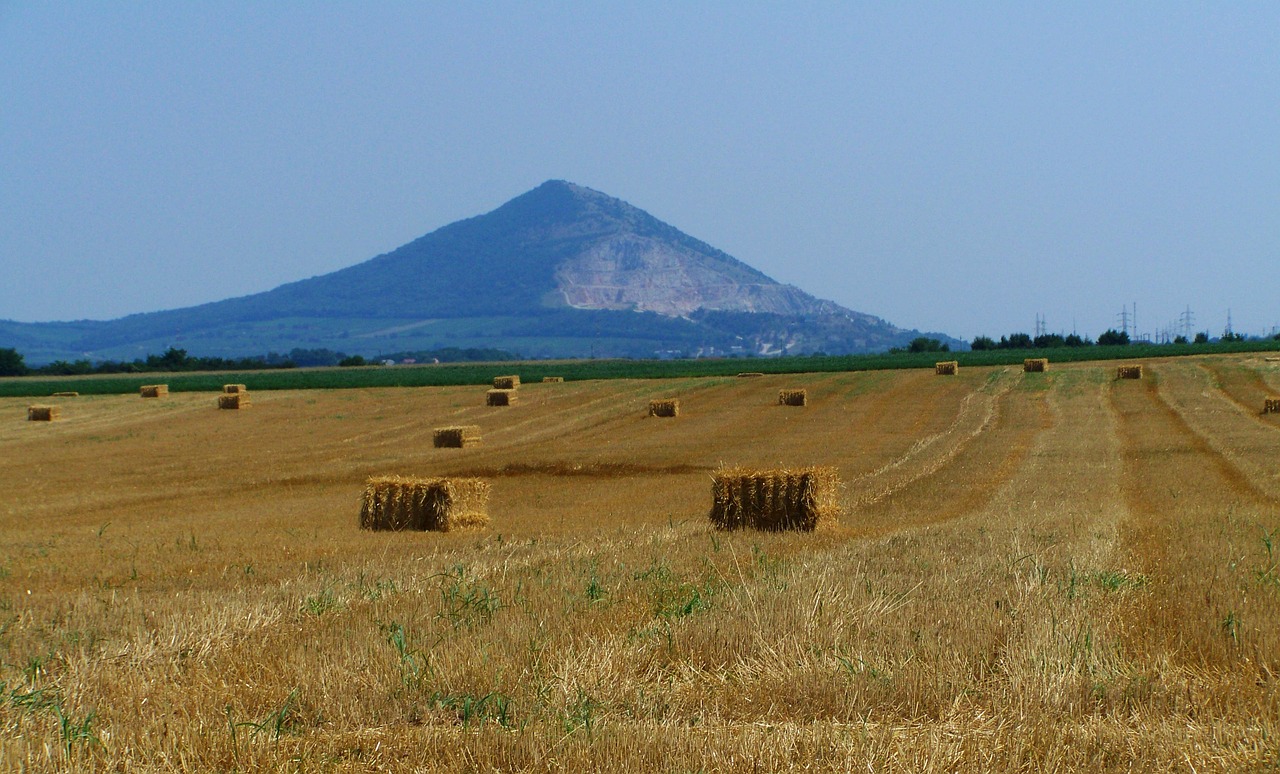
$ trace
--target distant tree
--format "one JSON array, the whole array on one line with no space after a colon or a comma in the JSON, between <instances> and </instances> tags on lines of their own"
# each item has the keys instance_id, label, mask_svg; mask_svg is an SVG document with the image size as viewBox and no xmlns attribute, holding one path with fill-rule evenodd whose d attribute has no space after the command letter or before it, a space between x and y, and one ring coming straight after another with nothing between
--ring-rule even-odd
<instances>
[{"instance_id":1,"label":"distant tree","mask_svg":"<svg viewBox=\"0 0 1280 774\"><path fill-rule=\"evenodd\" d=\"M1008 336L1002 336L1000 341L996 346L1000 349L1029 349L1034 347L1034 342L1031 336L1025 333L1015 333Z\"/></svg>"},{"instance_id":2,"label":"distant tree","mask_svg":"<svg viewBox=\"0 0 1280 774\"><path fill-rule=\"evenodd\" d=\"M1220 342L1242 342L1246 340L1245 334L1236 333L1228 331L1220 338Z\"/></svg>"},{"instance_id":3,"label":"distant tree","mask_svg":"<svg viewBox=\"0 0 1280 774\"><path fill-rule=\"evenodd\" d=\"M1173 343L1176 344L1188 344L1188 340L1184 335L1179 335L1174 338Z\"/></svg>"},{"instance_id":4,"label":"distant tree","mask_svg":"<svg viewBox=\"0 0 1280 774\"><path fill-rule=\"evenodd\" d=\"M1280 341L1280 333L1278 333L1271 337L1275 340Z\"/></svg>"},{"instance_id":5,"label":"distant tree","mask_svg":"<svg viewBox=\"0 0 1280 774\"><path fill-rule=\"evenodd\" d=\"M972 350L977 351L992 350L997 348L997 342L988 336L979 336L974 338L970 345Z\"/></svg>"},{"instance_id":6,"label":"distant tree","mask_svg":"<svg viewBox=\"0 0 1280 774\"><path fill-rule=\"evenodd\" d=\"M0 376L20 376L28 374L28 370L25 364L23 355L19 353L16 349L11 348L7 349L0 349Z\"/></svg>"},{"instance_id":7,"label":"distant tree","mask_svg":"<svg viewBox=\"0 0 1280 774\"><path fill-rule=\"evenodd\" d=\"M1098 337L1097 344L1103 346L1130 345L1130 337L1127 331L1117 331L1113 329L1109 329Z\"/></svg>"},{"instance_id":8,"label":"distant tree","mask_svg":"<svg viewBox=\"0 0 1280 774\"><path fill-rule=\"evenodd\" d=\"M940 340L926 337L917 337L911 341L906 351L913 353L934 352L945 352L949 351L949 346L942 343Z\"/></svg>"},{"instance_id":9,"label":"distant tree","mask_svg":"<svg viewBox=\"0 0 1280 774\"><path fill-rule=\"evenodd\" d=\"M1093 344L1092 340L1078 335L1078 334L1073 333L1066 336L1064 340L1064 346L1069 347L1081 347L1092 346Z\"/></svg>"},{"instance_id":10,"label":"distant tree","mask_svg":"<svg viewBox=\"0 0 1280 774\"><path fill-rule=\"evenodd\" d=\"M1209 343L1209 337L1207 332L1196 332L1193 342L1195 344L1205 344Z\"/></svg>"},{"instance_id":11,"label":"distant tree","mask_svg":"<svg viewBox=\"0 0 1280 774\"><path fill-rule=\"evenodd\" d=\"M186 350L170 347L161 356L151 355L146 358L145 365L154 370L167 371L179 371L186 370L190 367L191 363Z\"/></svg>"},{"instance_id":12,"label":"distant tree","mask_svg":"<svg viewBox=\"0 0 1280 774\"><path fill-rule=\"evenodd\" d=\"M1063 336L1059 334L1042 334L1033 340L1035 348L1056 348L1065 346L1065 340Z\"/></svg>"},{"instance_id":13,"label":"distant tree","mask_svg":"<svg viewBox=\"0 0 1280 774\"><path fill-rule=\"evenodd\" d=\"M352 355L344 358L338 362L339 366L344 367L363 366L367 364L365 359L359 355Z\"/></svg>"}]
</instances>

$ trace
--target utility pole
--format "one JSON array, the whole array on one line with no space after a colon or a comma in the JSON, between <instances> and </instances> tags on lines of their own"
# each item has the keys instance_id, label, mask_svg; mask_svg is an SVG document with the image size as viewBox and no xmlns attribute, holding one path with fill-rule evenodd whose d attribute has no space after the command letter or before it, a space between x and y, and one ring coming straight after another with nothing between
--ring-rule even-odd
<instances>
[{"instance_id":1,"label":"utility pole","mask_svg":"<svg viewBox=\"0 0 1280 774\"><path fill-rule=\"evenodd\" d=\"M1131 320L1129 311L1127 306L1124 306L1118 316L1120 323L1122 332L1128 334Z\"/></svg>"},{"instance_id":2,"label":"utility pole","mask_svg":"<svg viewBox=\"0 0 1280 774\"><path fill-rule=\"evenodd\" d=\"M1233 334L1232 319L1231 310L1229 307L1227 315L1227 320L1225 332L1225 335L1229 337Z\"/></svg>"},{"instance_id":3,"label":"utility pole","mask_svg":"<svg viewBox=\"0 0 1280 774\"><path fill-rule=\"evenodd\" d=\"M1041 314L1037 313L1035 324L1035 337L1038 338L1047 334L1047 325L1045 319Z\"/></svg>"},{"instance_id":4,"label":"utility pole","mask_svg":"<svg viewBox=\"0 0 1280 774\"><path fill-rule=\"evenodd\" d=\"M1184 336L1190 341L1192 337L1192 329L1194 321L1194 316L1188 304L1185 311L1179 317L1179 324Z\"/></svg>"}]
</instances>

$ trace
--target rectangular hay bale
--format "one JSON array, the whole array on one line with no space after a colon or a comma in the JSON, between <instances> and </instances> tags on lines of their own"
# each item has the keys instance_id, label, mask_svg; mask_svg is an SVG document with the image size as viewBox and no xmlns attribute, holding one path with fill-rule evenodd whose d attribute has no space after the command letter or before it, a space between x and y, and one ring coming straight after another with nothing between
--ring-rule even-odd
<instances>
[{"instance_id":1,"label":"rectangular hay bale","mask_svg":"<svg viewBox=\"0 0 1280 774\"><path fill-rule=\"evenodd\" d=\"M75 391L66 391L64 392L56 392L52 393L51 397L78 397L79 393Z\"/></svg>"},{"instance_id":2,"label":"rectangular hay bale","mask_svg":"<svg viewBox=\"0 0 1280 774\"><path fill-rule=\"evenodd\" d=\"M486 394L486 405L491 407L498 406L510 406L515 405L518 401L518 393L513 389L491 389Z\"/></svg>"},{"instance_id":3,"label":"rectangular hay bale","mask_svg":"<svg viewBox=\"0 0 1280 774\"><path fill-rule=\"evenodd\" d=\"M1143 379L1143 365L1129 365L1127 366L1119 366L1117 369L1117 379Z\"/></svg>"},{"instance_id":4,"label":"rectangular hay bale","mask_svg":"<svg viewBox=\"0 0 1280 774\"><path fill-rule=\"evenodd\" d=\"M807 391L804 389L783 389L779 391L778 400L778 405L789 406L805 406L807 403Z\"/></svg>"},{"instance_id":5,"label":"rectangular hay bale","mask_svg":"<svg viewBox=\"0 0 1280 774\"><path fill-rule=\"evenodd\" d=\"M223 409L236 410L245 408L251 405L248 392L240 392L238 393L227 393L218 396L218 408Z\"/></svg>"},{"instance_id":6,"label":"rectangular hay bale","mask_svg":"<svg viewBox=\"0 0 1280 774\"><path fill-rule=\"evenodd\" d=\"M839 493L842 485L837 470L831 467L756 470L729 466L715 471L712 477L712 507L709 518L717 529L728 530L749 528L767 531L811 531L835 527L840 514Z\"/></svg>"},{"instance_id":7,"label":"rectangular hay bale","mask_svg":"<svg viewBox=\"0 0 1280 774\"><path fill-rule=\"evenodd\" d=\"M433 445L437 448L463 448L481 443L480 426L473 425L438 428L433 431Z\"/></svg>"},{"instance_id":8,"label":"rectangular hay bale","mask_svg":"<svg viewBox=\"0 0 1280 774\"><path fill-rule=\"evenodd\" d=\"M223 393L228 394L243 393L247 392L247 387L243 384L224 384L222 389Z\"/></svg>"},{"instance_id":9,"label":"rectangular hay bale","mask_svg":"<svg viewBox=\"0 0 1280 774\"><path fill-rule=\"evenodd\" d=\"M157 384L155 385L142 385L140 388L140 396L143 398L157 398L169 395L169 389L167 384Z\"/></svg>"},{"instance_id":10,"label":"rectangular hay bale","mask_svg":"<svg viewBox=\"0 0 1280 774\"><path fill-rule=\"evenodd\" d=\"M565 381L563 376L544 376L541 381L544 383L562 383Z\"/></svg>"},{"instance_id":11,"label":"rectangular hay bale","mask_svg":"<svg viewBox=\"0 0 1280 774\"><path fill-rule=\"evenodd\" d=\"M392 531L412 530L444 532L485 528L490 520L486 509L491 486L487 481L476 478L424 478L391 476L369 477L361 502L360 527L367 530Z\"/></svg>"},{"instance_id":12,"label":"rectangular hay bale","mask_svg":"<svg viewBox=\"0 0 1280 774\"><path fill-rule=\"evenodd\" d=\"M1042 373L1048 371L1049 362L1047 358L1029 358L1024 360L1024 372Z\"/></svg>"},{"instance_id":13,"label":"rectangular hay bale","mask_svg":"<svg viewBox=\"0 0 1280 774\"><path fill-rule=\"evenodd\" d=\"M519 375L509 375L507 376L498 376L493 378L493 388L510 390L517 389L521 383Z\"/></svg>"},{"instance_id":14,"label":"rectangular hay bale","mask_svg":"<svg viewBox=\"0 0 1280 774\"><path fill-rule=\"evenodd\" d=\"M677 399L656 399L649 401L648 416L669 418L678 416L680 412L680 401Z\"/></svg>"},{"instance_id":15,"label":"rectangular hay bale","mask_svg":"<svg viewBox=\"0 0 1280 774\"><path fill-rule=\"evenodd\" d=\"M764 374L761 372L742 372L737 374L737 378L747 378L762 377Z\"/></svg>"},{"instance_id":16,"label":"rectangular hay bale","mask_svg":"<svg viewBox=\"0 0 1280 774\"><path fill-rule=\"evenodd\" d=\"M943 361L935 363L935 375L958 375L958 361Z\"/></svg>"},{"instance_id":17,"label":"rectangular hay bale","mask_svg":"<svg viewBox=\"0 0 1280 774\"><path fill-rule=\"evenodd\" d=\"M34 405L28 407L27 417L28 421L53 421L59 419L60 415L60 407L54 406L48 406Z\"/></svg>"},{"instance_id":18,"label":"rectangular hay bale","mask_svg":"<svg viewBox=\"0 0 1280 774\"><path fill-rule=\"evenodd\" d=\"M1280 413L1280 397L1276 398L1266 398L1264 401L1264 408L1263 413Z\"/></svg>"}]
</instances>

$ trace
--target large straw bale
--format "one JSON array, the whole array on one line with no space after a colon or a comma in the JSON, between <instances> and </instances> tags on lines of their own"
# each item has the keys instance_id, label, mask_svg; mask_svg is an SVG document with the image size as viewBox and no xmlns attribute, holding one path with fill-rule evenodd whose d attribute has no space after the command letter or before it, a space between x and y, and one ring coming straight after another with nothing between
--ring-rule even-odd
<instances>
[{"instance_id":1,"label":"large straw bale","mask_svg":"<svg viewBox=\"0 0 1280 774\"><path fill-rule=\"evenodd\" d=\"M360 528L372 530L390 530L449 531L484 528L490 522L486 507L491 487L488 482L477 478L420 478L393 476L368 478L361 505Z\"/></svg>"},{"instance_id":2,"label":"large straw bale","mask_svg":"<svg viewBox=\"0 0 1280 774\"><path fill-rule=\"evenodd\" d=\"M480 427L475 425L438 428L433 431L433 445L437 448L462 448L479 444L481 442Z\"/></svg>"},{"instance_id":3,"label":"large straw bale","mask_svg":"<svg viewBox=\"0 0 1280 774\"><path fill-rule=\"evenodd\" d=\"M1117 367L1117 379L1143 379L1143 365L1126 365Z\"/></svg>"},{"instance_id":4,"label":"large straw bale","mask_svg":"<svg viewBox=\"0 0 1280 774\"><path fill-rule=\"evenodd\" d=\"M62 392L56 392L52 393L52 397L78 397L79 393L75 391L64 391Z\"/></svg>"},{"instance_id":5,"label":"large straw bale","mask_svg":"<svg viewBox=\"0 0 1280 774\"><path fill-rule=\"evenodd\" d=\"M246 392L239 392L237 393L226 393L218 396L218 408L234 410L245 408L251 405L249 394Z\"/></svg>"},{"instance_id":6,"label":"large straw bale","mask_svg":"<svg viewBox=\"0 0 1280 774\"><path fill-rule=\"evenodd\" d=\"M805 406L807 403L807 391L804 389L783 389L779 391L778 400L778 405L789 406Z\"/></svg>"},{"instance_id":7,"label":"large straw bale","mask_svg":"<svg viewBox=\"0 0 1280 774\"><path fill-rule=\"evenodd\" d=\"M762 377L764 374L761 372L742 372L737 374L737 377L742 378L747 378Z\"/></svg>"},{"instance_id":8,"label":"large straw bale","mask_svg":"<svg viewBox=\"0 0 1280 774\"><path fill-rule=\"evenodd\" d=\"M167 384L157 384L155 385L142 385L140 388L140 396L143 398L157 398L169 395L169 389Z\"/></svg>"},{"instance_id":9,"label":"large straw bale","mask_svg":"<svg viewBox=\"0 0 1280 774\"><path fill-rule=\"evenodd\" d=\"M840 516L839 493L842 485L835 467L756 470L738 467L728 467L714 471L712 479L712 507L709 518L718 529L730 530L748 528L770 531L810 531L835 527Z\"/></svg>"},{"instance_id":10,"label":"large straw bale","mask_svg":"<svg viewBox=\"0 0 1280 774\"><path fill-rule=\"evenodd\" d=\"M541 381L544 383L562 383L565 381L563 376L544 376Z\"/></svg>"},{"instance_id":11,"label":"large straw bale","mask_svg":"<svg viewBox=\"0 0 1280 774\"><path fill-rule=\"evenodd\" d=\"M1275 398L1266 398L1264 401L1264 408L1263 413L1280 413L1280 397Z\"/></svg>"},{"instance_id":12,"label":"large straw bale","mask_svg":"<svg viewBox=\"0 0 1280 774\"><path fill-rule=\"evenodd\" d=\"M935 363L935 375L957 375L959 366L957 361L943 361Z\"/></svg>"},{"instance_id":13,"label":"large straw bale","mask_svg":"<svg viewBox=\"0 0 1280 774\"><path fill-rule=\"evenodd\" d=\"M518 401L518 392L514 389L491 389L486 394L486 406L510 406L515 405Z\"/></svg>"},{"instance_id":14,"label":"large straw bale","mask_svg":"<svg viewBox=\"0 0 1280 774\"><path fill-rule=\"evenodd\" d=\"M248 392L245 384L225 384L222 389L223 393L229 394L242 393Z\"/></svg>"},{"instance_id":15,"label":"large straw bale","mask_svg":"<svg viewBox=\"0 0 1280 774\"><path fill-rule=\"evenodd\" d=\"M649 400L648 416L669 418L678 416L680 412L680 403L679 399L670 398L666 399L659 399Z\"/></svg>"},{"instance_id":16,"label":"large straw bale","mask_svg":"<svg viewBox=\"0 0 1280 774\"><path fill-rule=\"evenodd\" d=\"M1024 372L1031 372L1040 373L1048 371L1049 366L1049 362L1047 358L1029 358L1024 360Z\"/></svg>"},{"instance_id":17,"label":"large straw bale","mask_svg":"<svg viewBox=\"0 0 1280 774\"><path fill-rule=\"evenodd\" d=\"M521 381L519 375L510 375L506 376L498 376L493 378L493 388L511 390L519 388Z\"/></svg>"},{"instance_id":18,"label":"large straw bale","mask_svg":"<svg viewBox=\"0 0 1280 774\"><path fill-rule=\"evenodd\" d=\"M28 407L27 417L28 421L53 421L59 419L61 410L59 406L32 405Z\"/></svg>"}]
</instances>

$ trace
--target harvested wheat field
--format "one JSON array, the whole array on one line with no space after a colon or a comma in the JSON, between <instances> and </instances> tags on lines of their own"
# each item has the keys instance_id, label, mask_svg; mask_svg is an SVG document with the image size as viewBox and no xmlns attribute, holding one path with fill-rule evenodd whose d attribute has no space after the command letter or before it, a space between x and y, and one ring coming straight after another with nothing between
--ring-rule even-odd
<instances>
[{"instance_id":1,"label":"harvested wheat field","mask_svg":"<svg viewBox=\"0 0 1280 774\"><path fill-rule=\"evenodd\" d=\"M1263 398L1280 393L1280 365L1239 356L1146 361L1142 380L1116 380L1116 363L1066 364L1029 376L1018 367L967 367L948 380L922 370L805 375L807 410L781 411L761 397L795 384L793 376L568 382L527 396L519 411L493 412L476 399L476 387L256 392L251 421L229 421L200 393L171 393L165 401L86 395L57 423L0 423L0 770L79 771L1231 771L1275 768L1280 748L1280 415L1259 413ZM718 531L710 519L713 473L723 465L749 469L833 468L841 483L839 524L813 532ZM370 477L471 477L489 482L487 529L455 533L361 530L361 496ZM483 446L435 449L433 428L478 425ZM663 397L697 408L671 423L646 419L648 402ZM3 398L0 412L19 418L27 400Z\"/></svg>"}]
</instances>

